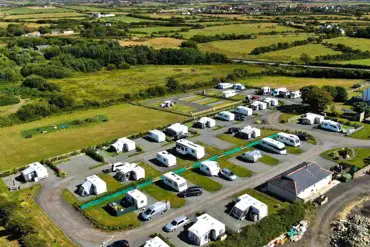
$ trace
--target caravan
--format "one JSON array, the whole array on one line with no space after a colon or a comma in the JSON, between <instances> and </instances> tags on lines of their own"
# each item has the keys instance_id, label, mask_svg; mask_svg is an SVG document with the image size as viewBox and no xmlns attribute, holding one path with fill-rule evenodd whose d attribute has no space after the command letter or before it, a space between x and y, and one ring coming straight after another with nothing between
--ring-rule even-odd
<instances>
[{"instance_id":1,"label":"caravan","mask_svg":"<svg viewBox=\"0 0 370 247\"><path fill-rule=\"evenodd\" d=\"M301 93L298 89L297 91L293 91L289 93L291 94L288 96L292 99L300 98L301 97Z\"/></svg>"},{"instance_id":2,"label":"caravan","mask_svg":"<svg viewBox=\"0 0 370 247\"><path fill-rule=\"evenodd\" d=\"M158 152L156 157L158 161L168 167L171 167L176 165L177 164L176 157L168 152L166 151L161 151L159 152Z\"/></svg>"},{"instance_id":3,"label":"caravan","mask_svg":"<svg viewBox=\"0 0 370 247\"><path fill-rule=\"evenodd\" d=\"M264 99L264 102L268 104L268 106L275 107L279 105L278 99L274 98L270 98L268 97Z\"/></svg>"},{"instance_id":4,"label":"caravan","mask_svg":"<svg viewBox=\"0 0 370 247\"><path fill-rule=\"evenodd\" d=\"M283 132L279 132L276 139L281 142L287 145L291 146L296 147L300 146L300 140L298 136L292 134L288 134Z\"/></svg>"},{"instance_id":5,"label":"caravan","mask_svg":"<svg viewBox=\"0 0 370 247\"><path fill-rule=\"evenodd\" d=\"M219 221L207 214L202 214L204 215L199 216L196 218L196 222L188 229L188 236L189 240L195 244L195 245L202 246L209 243L212 240L217 240L226 234L225 233L226 229L225 224Z\"/></svg>"},{"instance_id":6,"label":"caravan","mask_svg":"<svg viewBox=\"0 0 370 247\"><path fill-rule=\"evenodd\" d=\"M234 121L235 119L235 114L232 113L227 111L221 111L223 112L218 112L220 113L216 114L216 117L222 120L229 121Z\"/></svg>"},{"instance_id":7,"label":"caravan","mask_svg":"<svg viewBox=\"0 0 370 247\"><path fill-rule=\"evenodd\" d=\"M175 147L177 152L183 155L189 155L195 157L196 159L200 159L204 157L205 153L205 148L188 140L184 139L179 139L181 140L176 141L176 145Z\"/></svg>"},{"instance_id":8,"label":"caravan","mask_svg":"<svg viewBox=\"0 0 370 247\"><path fill-rule=\"evenodd\" d=\"M337 122L329 120L325 120L321 123L320 127L323 129L335 132L341 132L342 130L342 125Z\"/></svg>"},{"instance_id":9,"label":"caravan","mask_svg":"<svg viewBox=\"0 0 370 247\"><path fill-rule=\"evenodd\" d=\"M206 161L201 162L200 167L200 171L207 175L208 176L218 176L220 169L219 164L215 161L206 160Z\"/></svg>"},{"instance_id":10,"label":"caravan","mask_svg":"<svg viewBox=\"0 0 370 247\"><path fill-rule=\"evenodd\" d=\"M310 125L317 124L321 124L324 120L324 116L312 113L305 113L307 114L303 114L299 120L300 123L303 124Z\"/></svg>"},{"instance_id":11,"label":"caravan","mask_svg":"<svg viewBox=\"0 0 370 247\"><path fill-rule=\"evenodd\" d=\"M241 159L249 162L253 162L253 163L258 161L258 160L263 157L262 156L261 152L259 150L255 150L247 152L246 152L241 155L240 157Z\"/></svg>"},{"instance_id":12,"label":"caravan","mask_svg":"<svg viewBox=\"0 0 370 247\"><path fill-rule=\"evenodd\" d=\"M247 126L245 127L235 134L236 137L243 139L250 139L259 137L261 134L261 130L257 128L251 126Z\"/></svg>"},{"instance_id":13,"label":"caravan","mask_svg":"<svg viewBox=\"0 0 370 247\"><path fill-rule=\"evenodd\" d=\"M170 187L176 191L179 192L185 191L188 187L187 185L187 181L182 177L172 172L168 172L163 175L163 182Z\"/></svg>"},{"instance_id":14,"label":"caravan","mask_svg":"<svg viewBox=\"0 0 370 247\"><path fill-rule=\"evenodd\" d=\"M28 182L35 181L35 182L48 177L48 172L46 168L40 163L39 162L35 162L28 165L28 167L21 172L21 176L23 177L24 181Z\"/></svg>"},{"instance_id":15,"label":"caravan","mask_svg":"<svg viewBox=\"0 0 370 247\"><path fill-rule=\"evenodd\" d=\"M266 86L265 87L261 87L260 91L262 95L269 94L271 93L271 88Z\"/></svg>"},{"instance_id":16,"label":"caravan","mask_svg":"<svg viewBox=\"0 0 370 247\"><path fill-rule=\"evenodd\" d=\"M166 137L164 133L160 131L155 129L156 130L153 130L149 131L148 135L147 137L152 140L159 143L165 141Z\"/></svg>"},{"instance_id":17,"label":"caravan","mask_svg":"<svg viewBox=\"0 0 370 247\"><path fill-rule=\"evenodd\" d=\"M126 201L132 205L137 209L139 209L143 208L147 206L147 196L143 193L137 189L134 189L134 190L127 192L125 199Z\"/></svg>"},{"instance_id":18,"label":"caravan","mask_svg":"<svg viewBox=\"0 0 370 247\"><path fill-rule=\"evenodd\" d=\"M236 199L235 204L231 211L231 215L237 219L240 220L247 218L251 219L253 221L261 220L262 219L268 215L268 206L258 200L247 194L244 194Z\"/></svg>"},{"instance_id":19,"label":"caravan","mask_svg":"<svg viewBox=\"0 0 370 247\"><path fill-rule=\"evenodd\" d=\"M260 143L260 146L268 150L278 154L287 154L287 152L286 148L284 144L280 142L275 140L268 137L267 138L263 138Z\"/></svg>"},{"instance_id":20,"label":"caravan","mask_svg":"<svg viewBox=\"0 0 370 247\"><path fill-rule=\"evenodd\" d=\"M243 106L239 106L235 109L234 113L243 115L247 116L251 116L253 114L253 110L250 108Z\"/></svg>"},{"instance_id":21,"label":"caravan","mask_svg":"<svg viewBox=\"0 0 370 247\"><path fill-rule=\"evenodd\" d=\"M230 89L234 87L234 84L230 83L219 83L217 86L218 89Z\"/></svg>"},{"instance_id":22,"label":"caravan","mask_svg":"<svg viewBox=\"0 0 370 247\"><path fill-rule=\"evenodd\" d=\"M243 85L239 83L235 84L234 85L234 89L240 91L242 91L246 89L247 88Z\"/></svg>"},{"instance_id":23,"label":"caravan","mask_svg":"<svg viewBox=\"0 0 370 247\"><path fill-rule=\"evenodd\" d=\"M120 137L117 141L112 144L111 143L110 150L111 150L117 153L125 151L130 151L135 150L136 146L135 142L125 137L121 138Z\"/></svg>"},{"instance_id":24,"label":"caravan","mask_svg":"<svg viewBox=\"0 0 370 247\"><path fill-rule=\"evenodd\" d=\"M230 98L236 95L237 94L235 90L226 90L222 92L222 98Z\"/></svg>"},{"instance_id":25,"label":"caravan","mask_svg":"<svg viewBox=\"0 0 370 247\"><path fill-rule=\"evenodd\" d=\"M188 134L188 127L179 123L174 123L176 124L173 124L166 129L166 134L170 136L174 137L182 135L184 135Z\"/></svg>"}]
</instances>

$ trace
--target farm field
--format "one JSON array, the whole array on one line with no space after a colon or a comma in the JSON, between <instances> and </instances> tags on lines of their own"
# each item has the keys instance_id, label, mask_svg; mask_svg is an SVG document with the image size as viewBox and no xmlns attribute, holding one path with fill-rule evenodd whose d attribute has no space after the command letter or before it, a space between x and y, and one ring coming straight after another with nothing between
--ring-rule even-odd
<instances>
[{"instance_id":1,"label":"farm field","mask_svg":"<svg viewBox=\"0 0 370 247\"><path fill-rule=\"evenodd\" d=\"M0 136L3 142L8 144L0 146L0 150L3 154L0 159L0 170L4 170L25 165L29 163L65 153L116 138L151 129L186 119L185 117L174 114L126 104L104 108L81 111L52 117L32 122L0 129ZM66 121L77 119L82 119L100 114L107 116L109 121L104 124L90 125L84 127L51 133L44 135L38 135L29 139L22 137L21 132L25 130ZM135 119L135 126L126 121L129 119Z\"/></svg>"},{"instance_id":2,"label":"farm field","mask_svg":"<svg viewBox=\"0 0 370 247\"><path fill-rule=\"evenodd\" d=\"M361 38L342 37L341 37L336 38L327 40L328 43L338 44L342 44L350 47L354 49L359 49L363 51L370 51L370 41L369 39Z\"/></svg>"},{"instance_id":3,"label":"farm field","mask_svg":"<svg viewBox=\"0 0 370 247\"><path fill-rule=\"evenodd\" d=\"M193 29L187 32L183 32L181 33L185 38L189 38L195 35L208 35L224 34L222 33L229 34L257 34L263 32L272 32L270 31L280 32L293 31L296 29L289 27L281 26L274 23L258 23L256 24L236 24L219 26L215 26L207 27L203 29Z\"/></svg>"},{"instance_id":4,"label":"farm field","mask_svg":"<svg viewBox=\"0 0 370 247\"><path fill-rule=\"evenodd\" d=\"M133 33L135 32L139 32L143 33L150 34L157 32L168 32L179 31L183 28L185 28L185 25L184 27L178 26L171 27L169 26L158 26L154 27L138 28L132 28L128 30Z\"/></svg>"},{"instance_id":5,"label":"farm field","mask_svg":"<svg viewBox=\"0 0 370 247\"><path fill-rule=\"evenodd\" d=\"M154 20L139 18L128 16L122 15L118 15L114 17L103 18L108 21L120 21L128 23L143 22L151 22Z\"/></svg>"},{"instance_id":6,"label":"farm field","mask_svg":"<svg viewBox=\"0 0 370 247\"><path fill-rule=\"evenodd\" d=\"M47 8L39 7L25 7L21 8L13 8L2 10L1 8L0 11L8 15L12 15L31 14L50 13L59 13L70 12L74 12L74 11L69 9L63 8L51 7Z\"/></svg>"},{"instance_id":7,"label":"farm field","mask_svg":"<svg viewBox=\"0 0 370 247\"><path fill-rule=\"evenodd\" d=\"M248 54L255 48L263 46L267 46L281 42L288 42L290 43L299 40L304 40L311 36L308 34L288 34L286 35L258 35L256 39L246 40L232 40L216 41L207 43L199 44L199 49L206 52L215 52L220 53L232 58L250 58L255 57Z\"/></svg>"},{"instance_id":8,"label":"farm field","mask_svg":"<svg viewBox=\"0 0 370 247\"><path fill-rule=\"evenodd\" d=\"M244 68L251 72L261 71L261 68L243 65L236 65L227 64L223 65L210 65L158 66L150 65L133 67L127 70L101 71L90 73L76 73L74 77L57 80L49 80L56 83L61 87L63 91L72 95L77 99L88 99L102 101L120 98L126 93L136 92L140 90L145 89L150 86L160 85L164 85L167 77L174 77L182 83L192 83L208 81L215 77L222 77L231 72L237 68Z\"/></svg>"},{"instance_id":9,"label":"farm field","mask_svg":"<svg viewBox=\"0 0 370 247\"><path fill-rule=\"evenodd\" d=\"M83 14L82 14L74 12L63 12L61 13L52 13L34 14L30 14L14 15L10 15L5 17L4 20L14 20L35 19L56 18L76 17L86 16Z\"/></svg>"},{"instance_id":10,"label":"farm field","mask_svg":"<svg viewBox=\"0 0 370 247\"><path fill-rule=\"evenodd\" d=\"M298 90L304 86L311 85L315 85L320 87L324 85L341 86L348 88L354 85L353 84L361 82L363 80L341 79L337 79L315 78L299 78L279 76L264 76L262 77L254 77L241 80L240 83L243 83L249 86L253 86L257 87L268 86L274 88L280 87L282 86L286 87L291 90Z\"/></svg>"},{"instance_id":11,"label":"farm field","mask_svg":"<svg viewBox=\"0 0 370 247\"><path fill-rule=\"evenodd\" d=\"M155 49L170 48L178 48L183 40L173 38L165 37L157 37L159 38L154 38L146 40L141 41L123 40L119 41L120 45L124 46L128 46L143 45L149 46Z\"/></svg>"},{"instance_id":12,"label":"farm field","mask_svg":"<svg viewBox=\"0 0 370 247\"><path fill-rule=\"evenodd\" d=\"M337 51L335 51L320 44L306 44L308 45L297 46L287 49L269 52L265 53L255 56L255 58L262 60L288 61L299 61L300 56L304 53L308 54L313 58L317 56L326 55L330 55L341 54L341 52Z\"/></svg>"},{"instance_id":13,"label":"farm field","mask_svg":"<svg viewBox=\"0 0 370 247\"><path fill-rule=\"evenodd\" d=\"M341 64L345 64L360 65L370 66L370 59L359 59L357 60L349 60L336 62L334 63Z\"/></svg>"},{"instance_id":14,"label":"farm field","mask_svg":"<svg viewBox=\"0 0 370 247\"><path fill-rule=\"evenodd\" d=\"M102 6L98 6L80 5L75 5L77 6L72 5L70 6L64 6L65 9L70 10L76 10L88 12L106 12L117 11L117 9L113 8L107 8Z\"/></svg>"}]
</instances>

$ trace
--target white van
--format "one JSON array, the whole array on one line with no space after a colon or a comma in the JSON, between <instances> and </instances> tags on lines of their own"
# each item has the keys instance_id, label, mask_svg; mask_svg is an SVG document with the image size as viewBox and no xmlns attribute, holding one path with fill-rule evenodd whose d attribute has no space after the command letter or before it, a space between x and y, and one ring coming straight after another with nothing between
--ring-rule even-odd
<instances>
[{"instance_id":1,"label":"white van","mask_svg":"<svg viewBox=\"0 0 370 247\"><path fill-rule=\"evenodd\" d=\"M273 152L278 154L282 154L286 155L287 153L286 146L282 143L278 141L268 137L267 138L263 138L261 142L260 141L260 146L261 146L266 149Z\"/></svg>"},{"instance_id":2,"label":"white van","mask_svg":"<svg viewBox=\"0 0 370 247\"><path fill-rule=\"evenodd\" d=\"M168 201L161 201L157 202L148 207L142 214L141 212L141 218L144 220L150 220L154 217L161 215L168 211L170 208L170 202Z\"/></svg>"},{"instance_id":3,"label":"white van","mask_svg":"<svg viewBox=\"0 0 370 247\"><path fill-rule=\"evenodd\" d=\"M300 146L300 140L298 136L292 134L288 134L283 132L281 132L276 135L278 135L276 139L281 142L287 145L291 146L296 147Z\"/></svg>"}]
</instances>

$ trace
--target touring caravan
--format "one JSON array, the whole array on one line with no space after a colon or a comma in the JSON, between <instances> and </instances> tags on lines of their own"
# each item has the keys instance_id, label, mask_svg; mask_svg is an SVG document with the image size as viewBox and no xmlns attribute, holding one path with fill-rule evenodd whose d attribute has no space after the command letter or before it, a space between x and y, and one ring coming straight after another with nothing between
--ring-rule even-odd
<instances>
[{"instance_id":1,"label":"touring caravan","mask_svg":"<svg viewBox=\"0 0 370 247\"><path fill-rule=\"evenodd\" d=\"M166 151L161 151L159 152L158 152L156 157L158 161L168 167L171 167L176 165L177 164L176 157L168 152Z\"/></svg>"},{"instance_id":2,"label":"touring caravan","mask_svg":"<svg viewBox=\"0 0 370 247\"><path fill-rule=\"evenodd\" d=\"M183 155L189 155L195 157L196 159L200 159L204 157L205 153L205 148L188 140L184 139L179 139L181 140L176 141L176 145L175 147L177 152Z\"/></svg>"},{"instance_id":3,"label":"touring caravan","mask_svg":"<svg viewBox=\"0 0 370 247\"><path fill-rule=\"evenodd\" d=\"M143 193L137 189L135 189L128 192L127 193L125 199L128 202L132 205L134 205L136 209L140 209L146 207L147 205L147 196Z\"/></svg>"},{"instance_id":4,"label":"touring caravan","mask_svg":"<svg viewBox=\"0 0 370 247\"><path fill-rule=\"evenodd\" d=\"M266 86L265 87L261 87L261 89L260 90L262 95L269 94L271 93L271 88Z\"/></svg>"},{"instance_id":5,"label":"touring caravan","mask_svg":"<svg viewBox=\"0 0 370 247\"><path fill-rule=\"evenodd\" d=\"M200 167L200 171L203 173L208 176L218 176L220 169L219 164L215 161L206 160L206 161L201 162Z\"/></svg>"},{"instance_id":6,"label":"touring caravan","mask_svg":"<svg viewBox=\"0 0 370 247\"><path fill-rule=\"evenodd\" d=\"M212 240L217 240L225 234L226 229L225 224L219 221L207 214L200 215L202 216L197 217L196 221L188 230L188 237L191 242L198 246L202 246L207 244L208 243Z\"/></svg>"},{"instance_id":7,"label":"touring caravan","mask_svg":"<svg viewBox=\"0 0 370 247\"><path fill-rule=\"evenodd\" d=\"M234 85L234 89L240 91L247 89L245 87L245 86L239 83L235 84Z\"/></svg>"},{"instance_id":8,"label":"touring caravan","mask_svg":"<svg viewBox=\"0 0 370 247\"><path fill-rule=\"evenodd\" d=\"M28 165L28 167L22 171L21 172L21 176L23 177L24 181L28 182L35 181L35 182L48 177L48 172L46 168L40 163L39 162L35 162Z\"/></svg>"},{"instance_id":9,"label":"touring caravan","mask_svg":"<svg viewBox=\"0 0 370 247\"><path fill-rule=\"evenodd\" d=\"M163 241L160 237L157 236L151 239L146 241L144 246L142 247L170 247L167 243Z\"/></svg>"},{"instance_id":10,"label":"touring caravan","mask_svg":"<svg viewBox=\"0 0 370 247\"><path fill-rule=\"evenodd\" d=\"M170 187L176 191L179 192L185 191L188 187L187 185L187 181L182 177L172 172L168 172L163 175L163 182Z\"/></svg>"},{"instance_id":11,"label":"touring caravan","mask_svg":"<svg viewBox=\"0 0 370 247\"><path fill-rule=\"evenodd\" d=\"M265 98L264 101L266 103L270 106L275 107L279 105L278 99L274 98Z\"/></svg>"},{"instance_id":12,"label":"touring caravan","mask_svg":"<svg viewBox=\"0 0 370 247\"><path fill-rule=\"evenodd\" d=\"M170 202L168 201L160 201L155 203L150 206L140 215L143 220L150 220L155 217L158 216L159 216L166 212L170 209Z\"/></svg>"},{"instance_id":13,"label":"touring caravan","mask_svg":"<svg viewBox=\"0 0 370 247\"><path fill-rule=\"evenodd\" d=\"M268 150L278 154L287 154L286 148L284 144L271 138L267 137L268 138L263 138L261 142L260 141L260 146Z\"/></svg>"},{"instance_id":14,"label":"touring caravan","mask_svg":"<svg viewBox=\"0 0 370 247\"><path fill-rule=\"evenodd\" d=\"M166 137L164 133L160 131L155 129L156 130L153 130L149 131L148 135L147 137L152 140L159 143L165 141Z\"/></svg>"},{"instance_id":15,"label":"touring caravan","mask_svg":"<svg viewBox=\"0 0 370 247\"><path fill-rule=\"evenodd\" d=\"M119 162L115 162L117 163L110 164L110 168L112 172L116 172L119 168L124 166L125 165L129 163L124 162L126 163Z\"/></svg>"},{"instance_id":16,"label":"touring caravan","mask_svg":"<svg viewBox=\"0 0 370 247\"><path fill-rule=\"evenodd\" d=\"M300 146L300 140L298 136L292 134L288 134L283 132L279 132L276 139L281 142L287 145L291 146L296 147Z\"/></svg>"},{"instance_id":17,"label":"touring caravan","mask_svg":"<svg viewBox=\"0 0 370 247\"><path fill-rule=\"evenodd\" d=\"M244 194L236 199L235 204L231 211L231 215L237 219L240 220L248 218L252 220L253 221L261 220L262 219L268 215L268 206L264 203L263 203L251 196L247 194Z\"/></svg>"},{"instance_id":18,"label":"touring caravan","mask_svg":"<svg viewBox=\"0 0 370 247\"><path fill-rule=\"evenodd\" d=\"M299 121L302 124L310 125L317 124L321 124L322 121L324 121L324 116L312 113L307 113L303 115L302 115Z\"/></svg>"},{"instance_id":19,"label":"touring caravan","mask_svg":"<svg viewBox=\"0 0 370 247\"><path fill-rule=\"evenodd\" d=\"M235 119L235 114L232 113L227 111L221 111L223 112L218 112L220 113L216 114L216 117L222 120L229 121L234 121Z\"/></svg>"},{"instance_id":20,"label":"touring caravan","mask_svg":"<svg viewBox=\"0 0 370 247\"><path fill-rule=\"evenodd\" d=\"M297 91L293 91L289 93L291 94L288 96L292 99L300 98L301 97L301 93L298 89Z\"/></svg>"},{"instance_id":21,"label":"touring caravan","mask_svg":"<svg viewBox=\"0 0 370 247\"><path fill-rule=\"evenodd\" d=\"M86 177L85 181L79 186L78 190L78 194L79 194L82 196L86 196L94 194L97 195L104 193L107 191L107 186L105 182L106 181L104 181L96 175L91 175L93 176Z\"/></svg>"},{"instance_id":22,"label":"touring caravan","mask_svg":"<svg viewBox=\"0 0 370 247\"><path fill-rule=\"evenodd\" d=\"M229 89L233 88L234 84L230 83L219 83L217 87L219 89Z\"/></svg>"},{"instance_id":23,"label":"touring caravan","mask_svg":"<svg viewBox=\"0 0 370 247\"><path fill-rule=\"evenodd\" d=\"M222 97L225 98L230 98L236 95L237 94L235 90L226 90L222 92Z\"/></svg>"},{"instance_id":24,"label":"touring caravan","mask_svg":"<svg viewBox=\"0 0 370 247\"><path fill-rule=\"evenodd\" d=\"M253 114L253 110L250 108L243 106L239 106L235 109L234 113L243 115L250 116Z\"/></svg>"},{"instance_id":25,"label":"touring caravan","mask_svg":"<svg viewBox=\"0 0 370 247\"><path fill-rule=\"evenodd\" d=\"M125 165L118 168L117 169L118 171L114 177L119 181L123 182L125 181L132 180L136 181L145 178L145 169L139 166L135 163L126 163Z\"/></svg>"},{"instance_id":26,"label":"touring caravan","mask_svg":"<svg viewBox=\"0 0 370 247\"><path fill-rule=\"evenodd\" d=\"M342 130L342 125L337 122L329 120L325 120L321 123L320 127L323 129L335 132L341 132Z\"/></svg>"}]
</instances>

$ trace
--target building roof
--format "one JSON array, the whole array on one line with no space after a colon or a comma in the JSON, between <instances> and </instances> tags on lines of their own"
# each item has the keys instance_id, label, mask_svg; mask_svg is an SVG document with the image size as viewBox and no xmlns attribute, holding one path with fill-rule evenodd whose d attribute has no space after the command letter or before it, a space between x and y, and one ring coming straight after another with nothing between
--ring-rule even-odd
<instances>
[{"instance_id":1,"label":"building roof","mask_svg":"<svg viewBox=\"0 0 370 247\"><path fill-rule=\"evenodd\" d=\"M315 184L332 174L333 173L320 167L314 163L304 162L298 165L275 177L268 181L268 183L272 184L279 187L284 190L296 194L296 195Z\"/></svg>"}]
</instances>

